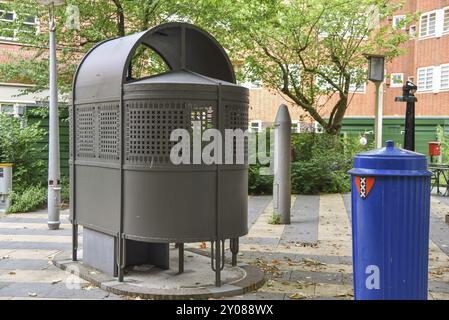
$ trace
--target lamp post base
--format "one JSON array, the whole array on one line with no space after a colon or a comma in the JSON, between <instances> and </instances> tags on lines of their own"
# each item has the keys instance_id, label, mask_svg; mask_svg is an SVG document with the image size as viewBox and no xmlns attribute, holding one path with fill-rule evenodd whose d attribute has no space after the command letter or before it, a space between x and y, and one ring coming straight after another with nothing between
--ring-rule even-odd
<instances>
[{"instance_id":1,"label":"lamp post base","mask_svg":"<svg viewBox=\"0 0 449 320\"><path fill-rule=\"evenodd\" d=\"M60 222L48 222L48 226L49 230L58 230L60 226Z\"/></svg>"}]
</instances>

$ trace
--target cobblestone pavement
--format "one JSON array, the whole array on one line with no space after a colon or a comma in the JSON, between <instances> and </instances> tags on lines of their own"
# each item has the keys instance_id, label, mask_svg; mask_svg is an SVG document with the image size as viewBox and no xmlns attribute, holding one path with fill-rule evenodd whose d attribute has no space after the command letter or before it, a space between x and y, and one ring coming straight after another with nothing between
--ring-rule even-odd
<instances>
[{"instance_id":1,"label":"cobblestone pavement","mask_svg":"<svg viewBox=\"0 0 449 320\"><path fill-rule=\"evenodd\" d=\"M353 299L352 285L350 207L349 194L335 194L316 196L292 195L292 224L287 226L279 225L271 225L267 223L272 211L271 196L249 197L249 234L241 240L239 257L240 261L257 265L265 271L268 280L264 286L256 292L231 298L235 299ZM71 227L67 220L67 211L63 211L61 229L56 231L47 230L45 211L31 213L0 216L0 299L127 299L104 291L75 276L54 267L49 261L57 252L71 250ZM432 209L430 225L429 284L429 299L449 299L449 226L444 223L444 217L449 211L449 199L435 196L432 200ZM198 248L199 244L189 245Z\"/></svg>"}]
</instances>

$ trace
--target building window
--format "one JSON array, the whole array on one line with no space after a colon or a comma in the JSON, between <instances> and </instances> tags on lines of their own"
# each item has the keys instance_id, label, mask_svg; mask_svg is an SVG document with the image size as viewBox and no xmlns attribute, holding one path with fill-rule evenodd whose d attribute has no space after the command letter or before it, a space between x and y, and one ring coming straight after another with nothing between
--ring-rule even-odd
<instances>
[{"instance_id":1,"label":"building window","mask_svg":"<svg viewBox=\"0 0 449 320\"><path fill-rule=\"evenodd\" d=\"M404 74L402 73L392 73L391 76L391 81L390 86L393 87L401 87L403 86L403 82Z\"/></svg>"},{"instance_id":2,"label":"building window","mask_svg":"<svg viewBox=\"0 0 449 320\"><path fill-rule=\"evenodd\" d=\"M443 64L445 65L441 65L441 72L440 89L449 89L449 64Z\"/></svg>"},{"instance_id":3,"label":"building window","mask_svg":"<svg viewBox=\"0 0 449 320\"><path fill-rule=\"evenodd\" d=\"M292 124L291 129L292 133L300 133L300 124L299 120L292 120Z\"/></svg>"},{"instance_id":4,"label":"building window","mask_svg":"<svg viewBox=\"0 0 449 320\"><path fill-rule=\"evenodd\" d=\"M39 23L37 17L33 15L29 15L25 13L24 15L20 14L19 15L15 12L11 12L6 9L3 1L0 1L0 39L8 40L12 40L16 41L20 35L24 34L28 34L35 35L38 31L38 27ZM16 24L17 20L20 20L20 25Z\"/></svg>"},{"instance_id":5,"label":"building window","mask_svg":"<svg viewBox=\"0 0 449 320\"><path fill-rule=\"evenodd\" d=\"M409 31L409 35L411 38L415 38L416 36L416 26L414 25L412 26L410 26Z\"/></svg>"},{"instance_id":6,"label":"building window","mask_svg":"<svg viewBox=\"0 0 449 320\"><path fill-rule=\"evenodd\" d=\"M0 112L7 114L14 115L14 104L6 103L1 103L0 106Z\"/></svg>"},{"instance_id":7,"label":"building window","mask_svg":"<svg viewBox=\"0 0 449 320\"><path fill-rule=\"evenodd\" d=\"M315 121L314 125L314 129L315 133L323 133L324 131L322 126L316 121Z\"/></svg>"},{"instance_id":8,"label":"building window","mask_svg":"<svg viewBox=\"0 0 449 320\"><path fill-rule=\"evenodd\" d=\"M25 17L21 26L19 32L22 33L36 34L38 29L38 22L36 17L31 15L29 15Z\"/></svg>"},{"instance_id":9,"label":"building window","mask_svg":"<svg viewBox=\"0 0 449 320\"><path fill-rule=\"evenodd\" d=\"M310 133L314 132L315 128L315 127L314 123L310 122L302 121L298 121L298 132L301 133Z\"/></svg>"},{"instance_id":10,"label":"building window","mask_svg":"<svg viewBox=\"0 0 449 320\"><path fill-rule=\"evenodd\" d=\"M445 8L444 10L443 27L443 33L449 33L449 7Z\"/></svg>"},{"instance_id":11,"label":"building window","mask_svg":"<svg viewBox=\"0 0 449 320\"><path fill-rule=\"evenodd\" d=\"M13 27L13 22L15 18L15 16L14 12L10 12L5 9L4 5L0 1L0 38L9 40L14 39L15 35L15 31Z\"/></svg>"},{"instance_id":12,"label":"building window","mask_svg":"<svg viewBox=\"0 0 449 320\"><path fill-rule=\"evenodd\" d=\"M397 16L393 16L393 28L398 29L400 29L405 30L406 26L405 25L405 20L406 16L404 15L395 15Z\"/></svg>"},{"instance_id":13,"label":"building window","mask_svg":"<svg viewBox=\"0 0 449 320\"><path fill-rule=\"evenodd\" d=\"M366 83L357 84L351 83L349 86L349 92L354 93L365 93L366 87Z\"/></svg>"},{"instance_id":14,"label":"building window","mask_svg":"<svg viewBox=\"0 0 449 320\"><path fill-rule=\"evenodd\" d=\"M436 12L431 12L421 15L420 22L420 37L430 37L435 35L436 27Z\"/></svg>"},{"instance_id":15,"label":"building window","mask_svg":"<svg viewBox=\"0 0 449 320\"><path fill-rule=\"evenodd\" d=\"M249 131L252 132L261 132L262 130L262 121L260 120L251 120L249 126Z\"/></svg>"},{"instance_id":16,"label":"building window","mask_svg":"<svg viewBox=\"0 0 449 320\"><path fill-rule=\"evenodd\" d=\"M418 68L417 74L418 80L417 87L418 85L418 91L428 91L433 89L433 81L434 67L425 67L423 68Z\"/></svg>"}]
</instances>

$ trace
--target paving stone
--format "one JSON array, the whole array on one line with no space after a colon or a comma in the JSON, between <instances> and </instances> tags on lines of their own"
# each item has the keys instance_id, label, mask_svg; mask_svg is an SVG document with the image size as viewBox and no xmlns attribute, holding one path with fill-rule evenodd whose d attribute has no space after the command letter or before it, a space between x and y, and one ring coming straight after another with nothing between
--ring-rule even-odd
<instances>
[{"instance_id":1,"label":"paving stone","mask_svg":"<svg viewBox=\"0 0 449 320\"><path fill-rule=\"evenodd\" d=\"M272 199L272 198L271 194L270 196L249 196L248 201L248 227L251 228L251 227L255 222L260 215L265 209Z\"/></svg>"},{"instance_id":2,"label":"paving stone","mask_svg":"<svg viewBox=\"0 0 449 320\"><path fill-rule=\"evenodd\" d=\"M0 241L0 249L31 249L54 250L71 250L71 245L70 243L48 242L30 242L8 241Z\"/></svg>"},{"instance_id":3,"label":"paving stone","mask_svg":"<svg viewBox=\"0 0 449 320\"><path fill-rule=\"evenodd\" d=\"M341 194L346 211L346 212L348 216L348 220L351 221L352 218L351 213L351 193L343 193L345 194Z\"/></svg>"},{"instance_id":4,"label":"paving stone","mask_svg":"<svg viewBox=\"0 0 449 320\"><path fill-rule=\"evenodd\" d=\"M314 272L308 271L300 271L294 270L291 275L290 280L293 281L299 280L311 283L316 283L337 284L343 284L343 278L341 273Z\"/></svg>"},{"instance_id":5,"label":"paving stone","mask_svg":"<svg viewBox=\"0 0 449 320\"><path fill-rule=\"evenodd\" d=\"M70 229L51 230L45 229L35 229L13 228L2 228L0 223L0 235L34 235L57 236L71 236L72 234L72 230Z\"/></svg>"},{"instance_id":6,"label":"paving stone","mask_svg":"<svg viewBox=\"0 0 449 320\"><path fill-rule=\"evenodd\" d=\"M225 298L227 300L284 300L286 295L285 293L263 292L252 292L254 293L249 293L242 296L238 296Z\"/></svg>"},{"instance_id":7,"label":"paving stone","mask_svg":"<svg viewBox=\"0 0 449 320\"><path fill-rule=\"evenodd\" d=\"M449 256L449 226L441 219L437 216L431 213L430 218L430 238L445 254Z\"/></svg>"},{"instance_id":8,"label":"paving stone","mask_svg":"<svg viewBox=\"0 0 449 320\"><path fill-rule=\"evenodd\" d=\"M0 296L25 297L30 297L30 294L36 294L36 298L65 298L76 299L80 298L99 299L103 299L111 294L95 287L86 286L85 289L76 287L70 288L67 287L66 283L60 283L54 284L48 283L37 283L31 282L27 283L19 282L11 282L10 284L0 289Z\"/></svg>"},{"instance_id":9,"label":"paving stone","mask_svg":"<svg viewBox=\"0 0 449 320\"><path fill-rule=\"evenodd\" d=\"M449 283L441 281L429 281L428 286L428 290L430 291L444 293L449 293Z\"/></svg>"},{"instance_id":10,"label":"paving stone","mask_svg":"<svg viewBox=\"0 0 449 320\"><path fill-rule=\"evenodd\" d=\"M285 226L285 228L281 238L281 243L297 242L306 243L315 243L318 239L319 210L320 196L315 196L297 195L295 201L292 206L291 213L291 224Z\"/></svg>"},{"instance_id":11,"label":"paving stone","mask_svg":"<svg viewBox=\"0 0 449 320\"><path fill-rule=\"evenodd\" d=\"M0 270L33 270L40 269L48 267L48 262L47 260L39 259L3 259L1 260L0 261Z\"/></svg>"}]
</instances>

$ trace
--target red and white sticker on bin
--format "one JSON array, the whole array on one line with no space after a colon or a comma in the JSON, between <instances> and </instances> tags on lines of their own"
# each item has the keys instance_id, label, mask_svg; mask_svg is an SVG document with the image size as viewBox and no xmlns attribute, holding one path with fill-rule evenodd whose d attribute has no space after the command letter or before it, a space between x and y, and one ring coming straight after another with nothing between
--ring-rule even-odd
<instances>
[{"instance_id":1,"label":"red and white sticker on bin","mask_svg":"<svg viewBox=\"0 0 449 320\"><path fill-rule=\"evenodd\" d=\"M355 183L359 194L362 199L366 199L371 191L375 181L375 177L368 177L356 176L355 179Z\"/></svg>"}]
</instances>

